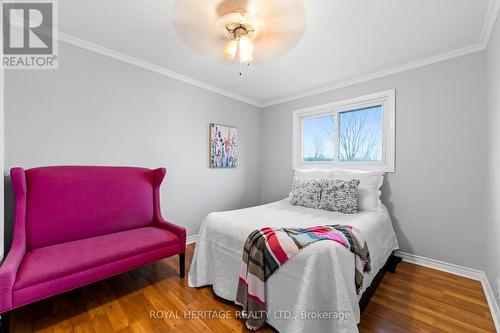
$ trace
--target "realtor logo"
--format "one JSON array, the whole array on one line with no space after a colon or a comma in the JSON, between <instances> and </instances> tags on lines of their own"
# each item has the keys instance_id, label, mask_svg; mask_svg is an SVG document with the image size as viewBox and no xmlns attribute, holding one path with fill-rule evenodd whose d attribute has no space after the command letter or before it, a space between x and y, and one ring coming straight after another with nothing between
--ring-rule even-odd
<instances>
[{"instance_id":1,"label":"realtor logo","mask_svg":"<svg viewBox=\"0 0 500 333\"><path fill-rule=\"evenodd\" d=\"M55 3L49 0L32 2L3 2L3 55L2 64L4 68L13 69L57 69L57 42L55 34L57 30L57 17L55 9Z\"/></svg>"}]
</instances>

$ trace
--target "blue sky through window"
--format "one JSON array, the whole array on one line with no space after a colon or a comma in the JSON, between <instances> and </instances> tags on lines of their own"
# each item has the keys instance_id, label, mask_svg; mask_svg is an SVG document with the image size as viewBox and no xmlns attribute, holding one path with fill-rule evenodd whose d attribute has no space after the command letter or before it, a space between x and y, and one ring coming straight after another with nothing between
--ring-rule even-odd
<instances>
[{"instance_id":1,"label":"blue sky through window","mask_svg":"<svg viewBox=\"0 0 500 333\"><path fill-rule=\"evenodd\" d=\"M303 162L332 161L334 160L334 115L326 115L326 116L304 119L303 124Z\"/></svg>"},{"instance_id":2,"label":"blue sky through window","mask_svg":"<svg viewBox=\"0 0 500 333\"><path fill-rule=\"evenodd\" d=\"M342 112L338 114L339 127L338 144L340 161L364 161L377 162L382 161L382 106L376 106L357 110ZM302 124L303 128L303 162L326 162L335 160L335 137L334 133L335 123L335 115L331 114L318 117L304 119Z\"/></svg>"}]
</instances>

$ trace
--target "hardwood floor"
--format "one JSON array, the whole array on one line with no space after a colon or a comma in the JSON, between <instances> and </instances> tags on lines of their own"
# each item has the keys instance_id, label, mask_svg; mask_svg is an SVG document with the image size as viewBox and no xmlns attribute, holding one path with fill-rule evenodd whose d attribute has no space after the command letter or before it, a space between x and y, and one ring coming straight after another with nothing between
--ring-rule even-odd
<instances>
[{"instance_id":1,"label":"hardwood floor","mask_svg":"<svg viewBox=\"0 0 500 333\"><path fill-rule=\"evenodd\" d=\"M210 287L195 289L187 287L187 279L178 278L178 260L176 256L136 270L14 310L11 314L11 332L182 332L247 332L243 321L235 318L236 306L215 296ZM398 265L396 274L387 273L363 315L359 326L360 332L496 332L487 302L479 282L403 262ZM183 318L184 311L194 311L220 314L227 313L230 318L220 319ZM186 265L191 262L194 246L189 246L186 255ZM274 332L267 326L258 332ZM153 310L155 317L166 316L170 318L150 318Z\"/></svg>"}]
</instances>

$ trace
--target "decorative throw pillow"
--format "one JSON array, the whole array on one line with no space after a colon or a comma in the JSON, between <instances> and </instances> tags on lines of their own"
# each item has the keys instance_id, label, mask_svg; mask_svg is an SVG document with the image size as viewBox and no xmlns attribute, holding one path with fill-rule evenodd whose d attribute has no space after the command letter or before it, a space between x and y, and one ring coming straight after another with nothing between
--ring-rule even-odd
<instances>
[{"instance_id":1,"label":"decorative throw pillow","mask_svg":"<svg viewBox=\"0 0 500 333\"><path fill-rule=\"evenodd\" d=\"M292 188L290 195L290 203L293 205L297 205L312 208L319 208L320 201L321 197L322 183L323 181L319 179L309 179L294 177Z\"/></svg>"},{"instance_id":2,"label":"decorative throw pillow","mask_svg":"<svg viewBox=\"0 0 500 333\"><path fill-rule=\"evenodd\" d=\"M382 186L385 172L377 171L365 171L351 170L337 169L332 174L332 179L359 179L360 183L358 193L358 210L379 211L382 209L382 204L380 198L381 193L380 188Z\"/></svg>"},{"instance_id":3,"label":"decorative throw pillow","mask_svg":"<svg viewBox=\"0 0 500 333\"><path fill-rule=\"evenodd\" d=\"M322 193L319 208L324 210L341 212L347 214L352 214L357 213L358 207L358 201L357 197L358 189L360 183L360 179L350 179L346 180L338 179L327 179L322 182Z\"/></svg>"}]
</instances>

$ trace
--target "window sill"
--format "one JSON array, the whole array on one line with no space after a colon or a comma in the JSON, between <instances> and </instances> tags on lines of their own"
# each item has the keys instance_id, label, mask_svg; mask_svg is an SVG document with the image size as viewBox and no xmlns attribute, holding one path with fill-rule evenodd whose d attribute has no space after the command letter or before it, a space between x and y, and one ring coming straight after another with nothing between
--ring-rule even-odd
<instances>
[{"instance_id":1,"label":"window sill","mask_svg":"<svg viewBox=\"0 0 500 333\"><path fill-rule=\"evenodd\" d=\"M394 173L395 169L394 165L387 164L351 163L353 162L347 163L338 162L334 163L328 162L323 163L297 163L293 166L293 170L302 169L302 170L313 169L329 169L336 168L349 170L372 171L381 171L390 173Z\"/></svg>"}]
</instances>

